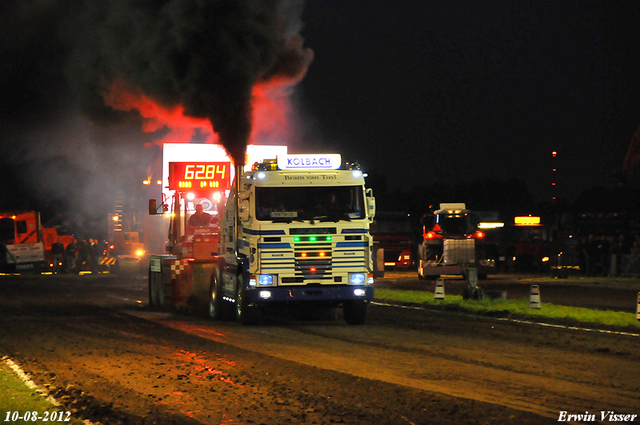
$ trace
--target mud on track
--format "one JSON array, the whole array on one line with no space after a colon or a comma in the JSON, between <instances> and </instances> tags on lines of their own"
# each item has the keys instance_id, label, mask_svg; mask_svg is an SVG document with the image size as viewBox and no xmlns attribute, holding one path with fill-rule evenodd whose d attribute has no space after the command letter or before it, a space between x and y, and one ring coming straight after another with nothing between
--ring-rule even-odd
<instances>
[{"instance_id":1,"label":"mud on track","mask_svg":"<svg viewBox=\"0 0 640 425\"><path fill-rule=\"evenodd\" d=\"M234 323L210 322L202 317L151 313L144 308L146 282L137 280L91 279L0 279L1 334L0 354L10 356L69 408L94 421L109 424L177 423L306 424L508 423L529 424L558 422L553 416L558 406L579 409L630 409L640 405L638 382L621 375L638 372L637 341L610 337L596 338L498 324L483 320L469 327L468 320L431 313L372 307L370 324L360 327L348 327L341 322L328 323L273 320L254 328L244 328ZM573 371L571 360L581 357L593 367L583 376ZM528 351L543 353L544 358L526 362ZM500 403L500 394L512 394L510 403ZM595 405L593 391L599 392L603 405ZM485 384L487 397L473 397ZM583 386L585 398L572 391ZM614 363L627 371L615 374ZM571 386L569 394L556 389ZM540 405L538 412L526 407ZM493 358L501 351L502 359Z\"/></svg>"}]
</instances>

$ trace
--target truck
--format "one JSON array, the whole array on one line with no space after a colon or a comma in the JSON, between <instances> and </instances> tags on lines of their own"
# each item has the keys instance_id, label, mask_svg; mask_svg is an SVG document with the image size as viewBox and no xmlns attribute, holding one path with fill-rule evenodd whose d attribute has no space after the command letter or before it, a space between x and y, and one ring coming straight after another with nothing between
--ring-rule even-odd
<instances>
[{"instance_id":1,"label":"truck","mask_svg":"<svg viewBox=\"0 0 640 425\"><path fill-rule=\"evenodd\" d=\"M41 222L40 211L6 211L0 213L0 244L2 249L0 261L0 271L10 272L31 271L41 272L53 269L53 256L51 252L51 247L59 238L65 246L73 240L73 235L59 235L55 227L44 227Z\"/></svg>"},{"instance_id":2,"label":"truck","mask_svg":"<svg viewBox=\"0 0 640 425\"><path fill-rule=\"evenodd\" d=\"M384 269L408 269L413 267L415 257L413 239L413 228L410 214L402 212L376 212L376 216L371 228L372 235L377 248L383 250Z\"/></svg>"},{"instance_id":3,"label":"truck","mask_svg":"<svg viewBox=\"0 0 640 425\"><path fill-rule=\"evenodd\" d=\"M365 187L364 175L357 163L342 163L341 154L285 154L272 160L258 161L247 171L242 164L235 165L235 177L225 202L220 202L219 212L212 217L213 225L192 228L187 217L189 198L198 199L190 190L195 187L223 189L225 184L215 180L223 176L214 171L208 174L205 167L199 178L187 164L173 164L174 173L168 185L174 189L171 209L167 203L158 208L155 199L150 199L150 214L163 213L171 216L167 254L151 255L149 266L149 300L152 307L203 309L213 319L233 318L246 325L257 323L263 314L291 307L335 318L338 307L342 308L345 321L353 326L365 323L370 302L373 298L373 243L369 228L375 214L375 200L372 189Z\"/></svg>"},{"instance_id":4,"label":"truck","mask_svg":"<svg viewBox=\"0 0 640 425\"><path fill-rule=\"evenodd\" d=\"M422 279L436 279L443 275L460 275L467 276L469 269L473 269L479 279L486 278L488 274L495 273L495 255L483 244L486 233L478 228L471 211L467 209L465 203L441 203L438 210L424 216L422 229L423 233L422 243L419 248L418 277Z\"/></svg>"}]
</instances>

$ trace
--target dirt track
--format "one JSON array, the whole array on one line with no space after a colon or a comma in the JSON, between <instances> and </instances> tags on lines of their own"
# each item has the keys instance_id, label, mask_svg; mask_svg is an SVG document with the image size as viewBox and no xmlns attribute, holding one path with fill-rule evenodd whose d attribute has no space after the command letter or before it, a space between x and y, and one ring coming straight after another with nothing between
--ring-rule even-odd
<instances>
[{"instance_id":1,"label":"dirt track","mask_svg":"<svg viewBox=\"0 0 640 425\"><path fill-rule=\"evenodd\" d=\"M76 409L92 420L106 424L129 423L211 423L392 424L557 423L559 410L579 413L612 410L621 413L640 413L640 358L638 337L552 329L443 312L373 306L368 325L351 327L338 322L314 322L274 318L256 327L243 327L231 322L211 322L200 316L148 312L145 280L116 280L109 278L0 279L1 334L0 355L9 355L72 409Z\"/></svg>"}]
</instances>

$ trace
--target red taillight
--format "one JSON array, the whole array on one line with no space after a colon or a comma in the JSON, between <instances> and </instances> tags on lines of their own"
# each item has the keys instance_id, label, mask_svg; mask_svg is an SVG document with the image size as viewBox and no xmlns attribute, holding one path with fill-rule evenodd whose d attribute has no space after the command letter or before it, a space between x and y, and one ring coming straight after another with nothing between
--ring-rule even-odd
<instances>
[{"instance_id":1,"label":"red taillight","mask_svg":"<svg viewBox=\"0 0 640 425\"><path fill-rule=\"evenodd\" d=\"M115 245L109 245L109 249L111 250L115 249Z\"/></svg>"},{"instance_id":2,"label":"red taillight","mask_svg":"<svg viewBox=\"0 0 640 425\"><path fill-rule=\"evenodd\" d=\"M485 233L479 230L477 232L476 230L475 237L477 239L481 239L485 237Z\"/></svg>"},{"instance_id":3,"label":"red taillight","mask_svg":"<svg viewBox=\"0 0 640 425\"><path fill-rule=\"evenodd\" d=\"M436 233L432 231L430 231L426 233L425 236L426 239L434 239L436 237Z\"/></svg>"}]
</instances>

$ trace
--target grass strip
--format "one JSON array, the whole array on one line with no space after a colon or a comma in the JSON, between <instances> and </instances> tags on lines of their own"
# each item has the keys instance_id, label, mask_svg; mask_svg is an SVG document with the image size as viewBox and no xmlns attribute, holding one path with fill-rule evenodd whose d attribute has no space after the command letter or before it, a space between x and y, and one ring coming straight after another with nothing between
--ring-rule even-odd
<instances>
[{"instance_id":1,"label":"grass strip","mask_svg":"<svg viewBox=\"0 0 640 425\"><path fill-rule=\"evenodd\" d=\"M596 310L579 307L562 306L543 302L540 309L529 309L529 299L506 300L502 299L463 300L462 296L446 295L445 300L434 300L434 293L421 291L410 291L380 288L376 288L374 298L378 301L384 301L454 307L474 312L506 312L519 315L534 317L541 317L555 319L572 320L584 323L592 323L625 328L631 327L640 329L640 322L633 313L607 310Z\"/></svg>"},{"instance_id":2,"label":"grass strip","mask_svg":"<svg viewBox=\"0 0 640 425\"><path fill-rule=\"evenodd\" d=\"M47 422L59 422L50 420L59 418L59 412L64 412L63 408L56 407L35 391L28 388L23 381L19 379L7 365L3 363L0 358L0 423L46 423L42 420L33 420L32 417L48 418ZM69 421L61 421L60 423L79 425L85 423L78 419L71 417ZM24 418L27 414L28 420L23 419L16 421L12 421L13 412L18 412L19 417ZM68 415L64 414L61 418L66 419Z\"/></svg>"}]
</instances>

